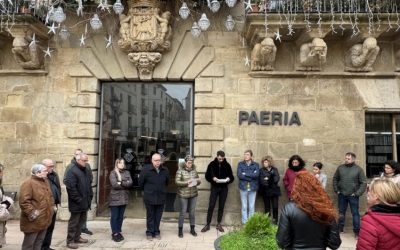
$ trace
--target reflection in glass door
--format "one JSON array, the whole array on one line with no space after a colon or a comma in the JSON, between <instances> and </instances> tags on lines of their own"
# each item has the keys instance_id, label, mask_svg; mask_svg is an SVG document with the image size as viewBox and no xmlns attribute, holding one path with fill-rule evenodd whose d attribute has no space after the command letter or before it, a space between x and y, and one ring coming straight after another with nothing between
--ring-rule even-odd
<instances>
[{"instance_id":1,"label":"reflection in glass door","mask_svg":"<svg viewBox=\"0 0 400 250\"><path fill-rule=\"evenodd\" d=\"M137 179L140 171L145 164L150 164L151 155L155 152L162 154L165 166L170 170L170 182L168 188L167 204L165 208L165 212L176 212L179 206L176 197L175 175L178 168L179 160L192 153L193 132L193 84L132 83L102 83L102 110L99 167L98 213L102 215L108 215L108 195L110 190L109 173L113 170L115 159L121 157L125 159L127 168L130 172L134 182L134 186L131 191L131 197L126 212L126 216L136 218L145 218L145 209L142 199L142 192L138 187Z\"/></svg>"}]
</instances>

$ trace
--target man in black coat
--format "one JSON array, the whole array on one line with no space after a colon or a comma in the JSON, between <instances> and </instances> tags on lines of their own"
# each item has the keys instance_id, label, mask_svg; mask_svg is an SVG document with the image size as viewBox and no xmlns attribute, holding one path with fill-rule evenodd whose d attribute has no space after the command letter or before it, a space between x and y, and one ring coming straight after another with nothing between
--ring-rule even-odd
<instances>
[{"instance_id":1,"label":"man in black coat","mask_svg":"<svg viewBox=\"0 0 400 250\"><path fill-rule=\"evenodd\" d=\"M65 179L65 183L68 195L68 204L69 210L71 214L68 224L67 247L72 249L76 249L79 247L76 243L87 243L89 240L81 238L81 228L87 218L87 212L91 207L91 201L93 197L93 192L91 186L92 178L91 173L87 170L86 165L88 161L88 157L85 153L81 153L75 156L76 162L71 168L68 172Z\"/></svg>"},{"instance_id":2,"label":"man in black coat","mask_svg":"<svg viewBox=\"0 0 400 250\"><path fill-rule=\"evenodd\" d=\"M166 187L169 181L169 170L161 165L161 155L157 153L152 155L151 161L151 165L145 166L141 171L139 178L139 185L144 191L144 197L143 197L146 208L146 218L147 226L146 235L148 240L152 240L154 238L161 239L159 227L166 200L167 191Z\"/></svg>"},{"instance_id":3,"label":"man in black coat","mask_svg":"<svg viewBox=\"0 0 400 250\"><path fill-rule=\"evenodd\" d=\"M219 204L218 211L217 224L216 228L221 232L225 232L221 224L224 208L228 193L228 184L232 183L234 180L232 169L230 165L225 158L225 153L221 150L217 152L217 157L213 161L209 163L205 176L206 180L211 183L211 188L209 201L209 205L207 215L207 223L201 232L205 232L209 230L214 208L216 204L217 199L219 196Z\"/></svg>"},{"instance_id":4,"label":"man in black coat","mask_svg":"<svg viewBox=\"0 0 400 250\"><path fill-rule=\"evenodd\" d=\"M53 195L55 207L54 212L51 223L47 229L45 237L43 241L41 249L44 250L54 250L51 246L52 237L55 225L58 207L61 203L61 187L59 178L58 174L54 171L54 161L50 159L45 159L42 161L42 165L46 166L48 174L47 177Z\"/></svg>"}]
</instances>

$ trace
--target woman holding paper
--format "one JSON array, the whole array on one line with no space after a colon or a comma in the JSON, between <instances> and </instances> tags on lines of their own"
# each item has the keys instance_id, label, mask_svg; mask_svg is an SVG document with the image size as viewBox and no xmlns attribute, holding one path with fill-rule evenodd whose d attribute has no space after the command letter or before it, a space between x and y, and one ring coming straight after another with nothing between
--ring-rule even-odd
<instances>
[{"instance_id":1,"label":"woman holding paper","mask_svg":"<svg viewBox=\"0 0 400 250\"><path fill-rule=\"evenodd\" d=\"M201 181L195 167L193 163L194 159L189 155L185 157L185 162L179 166L179 168L176 174L175 182L178 187L178 195L181 204L181 208L179 216L178 227L178 235L181 239L183 236L183 227L184 217L188 207L189 207L190 232L193 236L197 236L197 233L195 231L195 210L197 199L198 193L197 186L200 185Z\"/></svg>"}]
</instances>

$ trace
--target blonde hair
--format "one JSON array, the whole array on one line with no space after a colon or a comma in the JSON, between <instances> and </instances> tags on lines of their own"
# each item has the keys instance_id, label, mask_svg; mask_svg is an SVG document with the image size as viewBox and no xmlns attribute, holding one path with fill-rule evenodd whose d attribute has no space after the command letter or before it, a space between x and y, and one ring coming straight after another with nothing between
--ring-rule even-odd
<instances>
[{"instance_id":1,"label":"blonde hair","mask_svg":"<svg viewBox=\"0 0 400 250\"><path fill-rule=\"evenodd\" d=\"M125 162L123 158L118 158L117 160L116 158L115 165L115 173L116 171L118 181L121 182L122 180L121 173L120 175L120 170L118 168L118 163L122 162L124 165L124 170L125 168Z\"/></svg>"},{"instance_id":2,"label":"blonde hair","mask_svg":"<svg viewBox=\"0 0 400 250\"><path fill-rule=\"evenodd\" d=\"M385 204L386 205L395 205L400 203L400 189L399 185L397 185L392 181L388 179L383 177L384 178L377 178L372 181L369 186L369 192L371 192L377 196L381 203Z\"/></svg>"}]
</instances>

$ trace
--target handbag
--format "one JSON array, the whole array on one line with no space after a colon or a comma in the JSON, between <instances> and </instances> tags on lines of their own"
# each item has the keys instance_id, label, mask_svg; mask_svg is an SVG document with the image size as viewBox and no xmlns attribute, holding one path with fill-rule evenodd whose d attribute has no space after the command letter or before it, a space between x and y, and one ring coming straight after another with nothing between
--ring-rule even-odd
<instances>
[{"instance_id":1,"label":"handbag","mask_svg":"<svg viewBox=\"0 0 400 250\"><path fill-rule=\"evenodd\" d=\"M4 207L0 205L0 221L6 221L10 219L10 214L7 208Z\"/></svg>"}]
</instances>

